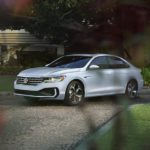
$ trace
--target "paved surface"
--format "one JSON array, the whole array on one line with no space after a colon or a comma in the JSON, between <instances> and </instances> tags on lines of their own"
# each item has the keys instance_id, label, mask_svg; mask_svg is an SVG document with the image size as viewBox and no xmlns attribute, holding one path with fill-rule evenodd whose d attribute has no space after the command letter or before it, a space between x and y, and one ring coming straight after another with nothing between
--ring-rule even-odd
<instances>
[{"instance_id":1,"label":"paved surface","mask_svg":"<svg viewBox=\"0 0 150 150\"><path fill-rule=\"evenodd\" d=\"M88 133L89 129L89 115L92 120L95 126L97 126L103 123L113 115L121 107L116 104L116 100L111 97L105 97L90 99L86 102L83 111L77 107L72 107L64 106L62 102L46 101L32 102L34 103L28 102L22 98L13 96L0 96L0 150L60 150L64 150L68 149L71 145L73 146L76 142ZM143 103L150 102L150 97L148 93L147 95L143 95L133 103Z\"/></svg>"}]
</instances>

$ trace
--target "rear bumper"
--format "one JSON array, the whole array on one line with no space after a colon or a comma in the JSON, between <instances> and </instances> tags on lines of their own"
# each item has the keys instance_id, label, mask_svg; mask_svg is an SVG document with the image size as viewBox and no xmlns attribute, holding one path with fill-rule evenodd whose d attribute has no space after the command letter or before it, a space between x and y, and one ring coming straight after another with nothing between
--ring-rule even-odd
<instances>
[{"instance_id":1,"label":"rear bumper","mask_svg":"<svg viewBox=\"0 0 150 150\"><path fill-rule=\"evenodd\" d=\"M138 92L141 92L142 88L143 90L144 84L144 80L142 78L139 82L138 88Z\"/></svg>"}]
</instances>

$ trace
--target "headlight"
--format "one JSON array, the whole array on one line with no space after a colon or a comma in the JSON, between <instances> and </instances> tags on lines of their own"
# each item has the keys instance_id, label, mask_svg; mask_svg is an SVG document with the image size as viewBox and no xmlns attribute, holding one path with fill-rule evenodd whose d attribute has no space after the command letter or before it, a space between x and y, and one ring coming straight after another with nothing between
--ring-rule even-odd
<instances>
[{"instance_id":1,"label":"headlight","mask_svg":"<svg viewBox=\"0 0 150 150\"><path fill-rule=\"evenodd\" d=\"M52 77L44 78L44 82L46 83L50 83L59 82L64 80L66 76L62 75L63 76L54 76Z\"/></svg>"}]
</instances>

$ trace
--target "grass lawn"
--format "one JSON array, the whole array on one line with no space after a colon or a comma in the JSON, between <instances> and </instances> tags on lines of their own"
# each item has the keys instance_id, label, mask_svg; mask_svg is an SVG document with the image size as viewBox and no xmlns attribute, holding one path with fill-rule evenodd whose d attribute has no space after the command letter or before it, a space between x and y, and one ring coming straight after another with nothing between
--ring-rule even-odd
<instances>
[{"instance_id":1,"label":"grass lawn","mask_svg":"<svg viewBox=\"0 0 150 150\"><path fill-rule=\"evenodd\" d=\"M0 92L5 91L13 91L13 83L16 77L14 76L0 76Z\"/></svg>"},{"instance_id":2,"label":"grass lawn","mask_svg":"<svg viewBox=\"0 0 150 150\"><path fill-rule=\"evenodd\" d=\"M96 150L150 150L150 104L145 105L141 104L142 105L135 105L128 111L121 114L119 118L108 123L97 131L97 132L91 135L86 139L81 142L76 149L77 150L87 150L91 149Z\"/></svg>"}]
</instances>

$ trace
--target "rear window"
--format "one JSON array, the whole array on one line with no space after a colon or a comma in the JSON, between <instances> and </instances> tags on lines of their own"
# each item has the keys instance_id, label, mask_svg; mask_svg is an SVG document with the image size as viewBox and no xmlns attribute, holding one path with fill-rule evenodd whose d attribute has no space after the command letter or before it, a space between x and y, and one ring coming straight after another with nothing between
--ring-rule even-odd
<instances>
[{"instance_id":1,"label":"rear window","mask_svg":"<svg viewBox=\"0 0 150 150\"><path fill-rule=\"evenodd\" d=\"M126 62L121 59L117 57L109 57L109 65L110 67L108 68L112 68L116 69L119 68L117 69L122 68L129 68L129 66Z\"/></svg>"}]
</instances>

